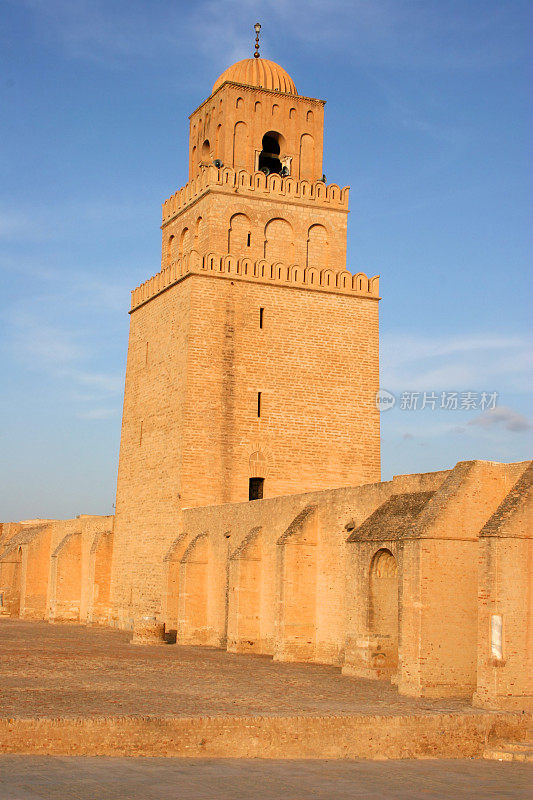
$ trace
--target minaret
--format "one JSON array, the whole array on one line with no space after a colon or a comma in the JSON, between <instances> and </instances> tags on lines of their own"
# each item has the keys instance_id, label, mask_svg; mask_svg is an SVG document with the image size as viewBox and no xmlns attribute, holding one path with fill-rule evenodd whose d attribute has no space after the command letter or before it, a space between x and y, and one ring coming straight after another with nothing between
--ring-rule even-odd
<instances>
[{"instance_id":1,"label":"minaret","mask_svg":"<svg viewBox=\"0 0 533 800\"><path fill-rule=\"evenodd\" d=\"M153 610L161 596L162 558L179 531L179 512L182 507L236 502L380 480L379 419L374 400L378 385L378 279L346 270L346 236L349 189L326 183L322 164L324 101L299 95L291 77L282 67L259 56L258 37L254 56L232 65L216 81L210 95L190 116L189 182L163 203L161 270L132 292L130 331L117 491L113 586L122 621L132 609Z\"/></svg>"}]
</instances>

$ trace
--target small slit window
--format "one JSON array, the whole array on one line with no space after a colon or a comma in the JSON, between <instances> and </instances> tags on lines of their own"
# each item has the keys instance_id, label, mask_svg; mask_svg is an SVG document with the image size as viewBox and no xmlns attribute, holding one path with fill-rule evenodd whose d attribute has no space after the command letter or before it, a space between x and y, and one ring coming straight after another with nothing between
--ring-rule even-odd
<instances>
[{"instance_id":1,"label":"small slit window","mask_svg":"<svg viewBox=\"0 0 533 800\"><path fill-rule=\"evenodd\" d=\"M261 329L263 328L264 316L264 308L262 307L260 307L259 312L259 328Z\"/></svg>"},{"instance_id":2,"label":"small slit window","mask_svg":"<svg viewBox=\"0 0 533 800\"><path fill-rule=\"evenodd\" d=\"M261 399L262 401L261 394L263 393L259 392L257 394L257 417L261 417Z\"/></svg>"},{"instance_id":3,"label":"small slit window","mask_svg":"<svg viewBox=\"0 0 533 800\"><path fill-rule=\"evenodd\" d=\"M247 236L247 246L250 247L251 243L251 233L248 233Z\"/></svg>"}]
</instances>

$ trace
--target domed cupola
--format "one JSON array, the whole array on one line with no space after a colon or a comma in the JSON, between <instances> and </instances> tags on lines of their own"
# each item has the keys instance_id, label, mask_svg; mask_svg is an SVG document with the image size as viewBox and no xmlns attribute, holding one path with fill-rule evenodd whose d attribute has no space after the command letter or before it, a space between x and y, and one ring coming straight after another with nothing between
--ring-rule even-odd
<instances>
[{"instance_id":1,"label":"domed cupola","mask_svg":"<svg viewBox=\"0 0 533 800\"><path fill-rule=\"evenodd\" d=\"M240 61L232 65L222 73L213 86L212 94L224 83L228 81L235 83L294 95L298 94L295 84L289 74L279 65L273 61L261 58L248 58Z\"/></svg>"},{"instance_id":2,"label":"domed cupola","mask_svg":"<svg viewBox=\"0 0 533 800\"><path fill-rule=\"evenodd\" d=\"M216 92L218 88L228 81L235 83L293 95L299 94L291 77L281 66L274 62L260 57L259 52L259 32L262 25L255 23L256 37L254 58L244 59L232 65L222 73L213 86L212 93Z\"/></svg>"}]
</instances>

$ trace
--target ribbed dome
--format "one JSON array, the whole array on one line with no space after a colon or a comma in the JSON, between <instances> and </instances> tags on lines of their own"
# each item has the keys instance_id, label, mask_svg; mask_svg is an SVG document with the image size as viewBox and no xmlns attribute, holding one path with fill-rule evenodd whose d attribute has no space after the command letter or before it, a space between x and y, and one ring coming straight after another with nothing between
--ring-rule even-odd
<instances>
[{"instance_id":1,"label":"ribbed dome","mask_svg":"<svg viewBox=\"0 0 533 800\"><path fill-rule=\"evenodd\" d=\"M214 84L212 94L226 81L230 81L241 84L297 95L295 84L287 72L280 66L274 62L263 58L249 58L237 62L224 71Z\"/></svg>"}]
</instances>

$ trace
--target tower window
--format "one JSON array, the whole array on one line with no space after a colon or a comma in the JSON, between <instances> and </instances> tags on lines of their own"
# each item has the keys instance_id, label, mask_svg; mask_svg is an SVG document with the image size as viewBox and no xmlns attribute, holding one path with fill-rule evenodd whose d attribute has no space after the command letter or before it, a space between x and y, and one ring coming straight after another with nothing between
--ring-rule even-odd
<instances>
[{"instance_id":1,"label":"tower window","mask_svg":"<svg viewBox=\"0 0 533 800\"><path fill-rule=\"evenodd\" d=\"M260 417L261 417L261 392L258 392L257 397L257 416Z\"/></svg>"},{"instance_id":2,"label":"tower window","mask_svg":"<svg viewBox=\"0 0 533 800\"><path fill-rule=\"evenodd\" d=\"M260 171L264 171L268 174L272 173L281 174L282 166L280 159L280 135L275 132L269 132L263 136L262 143L262 150L259 156L259 162L258 167Z\"/></svg>"},{"instance_id":3,"label":"tower window","mask_svg":"<svg viewBox=\"0 0 533 800\"><path fill-rule=\"evenodd\" d=\"M248 233L247 236L247 246L250 247L251 243L251 233Z\"/></svg>"},{"instance_id":4,"label":"tower window","mask_svg":"<svg viewBox=\"0 0 533 800\"><path fill-rule=\"evenodd\" d=\"M264 308L262 307L260 307L259 312L259 328L262 329L263 327L264 312Z\"/></svg>"},{"instance_id":5,"label":"tower window","mask_svg":"<svg viewBox=\"0 0 533 800\"><path fill-rule=\"evenodd\" d=\"M249 500L253 500L262 499L263 495L264 479L262 478L255 477L249 479Z\"/></svg>"}]
</instances>

